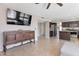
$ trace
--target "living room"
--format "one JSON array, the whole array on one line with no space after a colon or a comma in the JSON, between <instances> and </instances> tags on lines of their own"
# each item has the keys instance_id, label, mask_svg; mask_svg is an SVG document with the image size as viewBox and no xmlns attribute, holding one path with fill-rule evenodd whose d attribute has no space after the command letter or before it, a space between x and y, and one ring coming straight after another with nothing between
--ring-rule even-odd
<instances>
[{"instance_id":1,"label":"living room","mask_svg":"<svg viewBox=\"0 0 79 59\"><path fill-rule=\"evenodd\" d=\"M0 3L0 21L1 19L0 24L0 39L1 37L0 44L0 55L17 56L15 55L36 56L60 56L61 54L61 53L72 56L77 55L79 55L77 52L78 51L77 49L75 53L73 48L72 52L73 50L73 53L69 52L73 47L72 48L72 44L74 46L79 44L78 37L79 39L79 18L78 14L79 16L78 10L79 12L79 3ZM69 51L66 50L62 50L67 48L64 47L65 44L68 45L67 47L69 48L69 41L71 46L69 50ZM68 42L66 43L63 42ZM27 44L24 43L29 43ZM26 49L29 48L28 50ZM77 48L76 46L75 48ZM62 49L61 48L62 46ZM64 52L65 51L67 52ZM27 53L24 53L25 52Z\"/></svg>"}]
</instances>

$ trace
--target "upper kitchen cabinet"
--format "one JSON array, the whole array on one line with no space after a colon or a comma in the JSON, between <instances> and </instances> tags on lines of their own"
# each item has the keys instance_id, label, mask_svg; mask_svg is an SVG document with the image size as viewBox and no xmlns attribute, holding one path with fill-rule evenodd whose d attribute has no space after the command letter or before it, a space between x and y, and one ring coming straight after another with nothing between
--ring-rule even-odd
<instances>
[{"instance_id":1,"label":"upper kitchen cabinet","mask_svg":"<svg viewBox=\"0 0 79 59\"><path fill-rule=\"evenodd\" d=\"M79 27L79 21L71 21L69 22L62 22L62 27Z\"/></svg>"},{"instance_id":2,"label":"upper kitchen cabinet","mask_svg":"<svg viewBox=\"0 0 79 59\"><path fill-rule=\"evenodd\" d=\"M69 22L62 22L62 27L69 27L69 25L70 27Z\"/></svg>"}]
</instances>

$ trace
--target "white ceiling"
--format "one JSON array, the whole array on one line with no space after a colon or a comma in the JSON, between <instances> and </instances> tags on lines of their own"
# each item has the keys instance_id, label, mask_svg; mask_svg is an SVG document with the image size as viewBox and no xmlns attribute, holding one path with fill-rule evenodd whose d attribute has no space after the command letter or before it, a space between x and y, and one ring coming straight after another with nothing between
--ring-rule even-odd
<instances>
[{"instance_id":1,"label":"white ceiling","mask_svg":"<svg viewBox=\"0 0 79 59\"><path fill-rule=\"evenodd\" d=\"M15 9L20 11L34 15L42 17L53 20L59 21L60 20L64 20L77 19L79 18L79 3L63 3L63 6L61 7L60 8L57 4L53 3L51 5L48 10L47 8L46 10L47 3L33 4L35 3L6 3L4 4L0 4L1 5L3 5L9 8Z\"/></svg>"}]
</instances>

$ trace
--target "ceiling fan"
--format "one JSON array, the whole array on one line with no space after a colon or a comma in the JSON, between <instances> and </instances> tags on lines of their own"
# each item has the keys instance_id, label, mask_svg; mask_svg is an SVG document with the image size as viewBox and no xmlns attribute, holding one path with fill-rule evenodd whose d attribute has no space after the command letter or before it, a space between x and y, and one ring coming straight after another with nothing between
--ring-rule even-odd
<instances>
[{"instance_id":1,"label":"ceiling fan","mask_svg":"<svg viewBox=\"0 0 79 59\"><path fill-rule=\"evenodd\" d=\"M62 7L64 5L61 3L55 3L59 6ZM50 7L51 3L48 3L47 7L45 8L48 9ZM34 4L38 4L40 3L36 3Z\"/></svg>"}]
</instances>

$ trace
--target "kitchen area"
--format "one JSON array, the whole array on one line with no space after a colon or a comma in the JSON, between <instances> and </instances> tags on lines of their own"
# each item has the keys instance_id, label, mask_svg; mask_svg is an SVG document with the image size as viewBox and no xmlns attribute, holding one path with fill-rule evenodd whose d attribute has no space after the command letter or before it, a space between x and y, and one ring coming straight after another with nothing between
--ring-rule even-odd
<instances>
[{"instance_id":1,"label":"kitchen area","mask_svg":"<svg viewBox=\"0 0 79 59\"><path fill-rule=\"evenodd\" d=\"M62 28L61 32L60 30L59 33L59 39L70 41L77 41L79 38L79 21L69 21L67 22L62 22L62 26L61 24Z\"/></svg>"}]
</instances>

